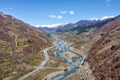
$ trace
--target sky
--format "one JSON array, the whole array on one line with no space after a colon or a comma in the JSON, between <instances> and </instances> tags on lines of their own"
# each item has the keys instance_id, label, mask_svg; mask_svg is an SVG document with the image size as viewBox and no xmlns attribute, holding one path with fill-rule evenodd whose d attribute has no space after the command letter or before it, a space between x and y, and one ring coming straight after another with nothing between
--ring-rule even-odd
<instances>
[{"instance_id":1,"label":"sky","mask_svg":"<svg viewBox=\"0 0 120 80\"><path fill-rule=\"evenodd\" d=\"M76 22L80 20L87 20L95 18L102 18L111 16L115 16L120 15L120 0L0 0L0 12L2 12L6 14L9 14L31 25L36 26L47 26L51 27L56 26L60 24L72 23Z\"/></svg>"}]
</instances>

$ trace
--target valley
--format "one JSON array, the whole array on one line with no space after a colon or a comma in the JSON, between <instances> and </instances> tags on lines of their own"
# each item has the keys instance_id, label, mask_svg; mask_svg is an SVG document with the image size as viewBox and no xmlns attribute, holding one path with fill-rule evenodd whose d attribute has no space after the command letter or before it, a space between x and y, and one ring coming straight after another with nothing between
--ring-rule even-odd
<instances>
[{"instance_id":1,"label":"valley","mask_svg":"<svg viewBox=\"0 0 120 80\"><path fill-rule=\"evenodd\" d=\"M120 16L109 18L102 20L81 20L75 23L71 23L60 26L53 28L46 27L44 28L38 27L40 28L35 28L34 26L30 26L30 25L9 15L7 15L1 12L0 15L0 80L119 80L120 78L120 24Z\"/></svg>"},{"instance_id":2,"label":"valley","mask_svg":"<svg viewBox=\"0 0 120 80\"><path fill-rule=\"evenodd\" d=\"M46 75L44 79L53 80L59 79L62 80L73 74L78 70L80 65L82 64L84 60L83 56L77 53L70 50L69 49L67 45L61 40L57 38L56 37L55 35L55 41L54 46L58 47L59 50L54 52L56 54L54 54L56 58L59 58L57 59L61 61L59 63L63 62L67 64L66 68L65 66L64 68L63 65L56 67L57 66L54 67L48 67L44 66L43 69L46 68L50 69L51 68L52 71L52 69L56 69L60 70L57 74L55 73L53 74L53 72L48 75L52 74L53 76L49 77L50 76L46 77ZM74 59L74 61L69 60L66 56L66 58L62 56L66 53L68 53L68 55L73 56L70 58L77 57L78 55L79 58L78 59ZM31 80L38 79L39 80L41 78L36 78L39 76L33 76L35 75L31 76L31 77L27 79L33 79ZM42 70L38 71L41 73L42 73Z\"/></svg>"}]
</instances>

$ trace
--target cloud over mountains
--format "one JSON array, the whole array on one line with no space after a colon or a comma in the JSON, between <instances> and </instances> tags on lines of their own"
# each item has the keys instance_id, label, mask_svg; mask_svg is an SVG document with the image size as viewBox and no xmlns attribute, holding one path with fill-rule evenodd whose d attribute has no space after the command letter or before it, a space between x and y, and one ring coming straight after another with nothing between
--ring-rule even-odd
<instances>
[{"instance_id":1,"label":"cloud over mountains","mask_svg":"<svg viewBox=\"0 0 120 80\"><path fill-rule=\"evenodd\" d=\"M65 18L65 14L70 15L74 15L75 13L75 11L71 10L68 11L65 10L61 11L58 13L58 15L51 14L47 16L50 18L59 19L63 19L63 15Z\"/></svg>"}]
</instances>

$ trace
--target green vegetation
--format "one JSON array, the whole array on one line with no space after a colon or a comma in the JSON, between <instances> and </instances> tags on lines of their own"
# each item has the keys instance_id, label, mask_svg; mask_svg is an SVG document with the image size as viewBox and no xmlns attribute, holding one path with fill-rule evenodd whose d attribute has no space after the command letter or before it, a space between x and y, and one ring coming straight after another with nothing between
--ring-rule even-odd
<instances>
[{"instance_id":1,"label":"green vegetation","mask_svg":"<svg viewBox=\"0 0 120 80\"><path fill-rule=\"evenodd\" d=\"M51 35L49 34L46 35L49 37L51 37Z\"/></svg>"},{"instance_id":2,"label":"green vegetation","mask_svg":"<svg viewBox=\"0 0 120 80\"><path fill-rule=\"evenodd\" d=\"M30 77L24 80L41 80L45 77L50 73L61 70L59 69L51 69L47 68L45 69L39 70L41 71L37 74L33 75Z\"/></svg>"},{"instance_id":3,"label":"green vegetation","mask_svg":"<svg viewBox=\"0 0 120 80\"><path fill-rule=\"evenodd\" d=\"M5 50L7 51L11 51L12 49L12 47L10 45L8 48L7 46Z\"/></svg>"},{"instance_id":4,"label":"green vegetation","mask_svg":"<svg viewBox=\"0 0 120 80\"><path fill-rule=\"evenodd\" d=\"M34 69L28 69L30 70L25 70L21 73L18 75L13 75L12 79L10 80L18 80L18 78L32 71Z\"/></svg>"},{"instance_id":5,"label":"green vegetation","mask_svg":"<svg viewBox=\"0 0 120 80\"><path fill-rule=\"evenodd\" d=\"M26 78L28 79L24 79L27 80L34 80L30 78Z\"/></svg>"},{"instance_id":6,"label":"green vegetation","mask_svg":"<svg viewBox=\"0 0 120 80\"><path fill-rule=\"evenodd\" d=\"M78 49L82 46L80 43L76 43L78 44L74 44L73 46Z\"/></svg>"},{"instance_id":7,"label":"green vegetation","mask_svg":"<svg viewBox=\"0 0 120 80\"><path fill-rule=\"evenodd\" d=\"M36 60L32 60L30 63L30 65L34 66L38 66L40 63L40 61L35 59Z\"/></svg>"},{"instance_id":8,"label":"green vegetation","mask_svg":"<svg viewBox=\"0 0 120 80\"><path fill-rule=\"evenodd\" d=\"M16 39L17 45L19 48L24 48L27 44L26 43L26 39L24 38L18 38Z\"/></svg>"},{"instance_id":9,"label":"green vegetation","mask_svg":"<svg viewBox=\"0 0 120 80\"><path fill-rule=\"evenodd\" d=\"M14 80L18 80L18 78L19 77L15 76L11 79Z\"/></svg>"},{"instance_id":10,"label":"green vegetation","mask_svg":"<svg viewBox=\"0 0 120 80\"><path fill-rule=\"evenodd\" d=\"M0 64L6 62L10 61L10 56L8 55L1 55L0 60Z\"/></svg>"},{"instance_id":11,"label":"green vegetation","mask_svg":"<svg viewBox=\"0 0 120 80\"><path fill-rule=\"evenodd\" d=\"M33 41L29 39L27 42L31 44L33 43Z\"/></svg>"}]
</instances>

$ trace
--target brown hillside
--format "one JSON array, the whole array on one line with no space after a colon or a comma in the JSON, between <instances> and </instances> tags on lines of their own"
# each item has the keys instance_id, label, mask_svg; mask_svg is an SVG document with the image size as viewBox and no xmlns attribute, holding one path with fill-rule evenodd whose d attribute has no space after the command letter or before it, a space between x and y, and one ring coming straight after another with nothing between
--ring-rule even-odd
<instances>
[{"instance_id":1,"label":"brown hillside","mask_svg":"<svg viewBox=\"0 0 120 80\"><path fill-rule=\"evenodd\" d=\"M31 26L9 15L6 15L2 13L0 13L0 80L4 78L9 77L15 78L20 76L29 71L32 70L32 66L36 66L37 65L41 63L39 62L43 59L42 52L40 55L40 51L46 47L50 45L50 42L46 35L42 34L42 30L41 32L36 30Z\"/></svg>"},{"instance_id":2,"label":"brown hillside","mask_svg":"<svg viewBox=\"0 0 120 80\"><path fill-rule=\"evenodd\" d=\"M115 20L110 22L104 26L100 29L101 37L102 35L101 39L96 42L91 49L89 53L91 53L87 56L89 57L86 59L91 65L91 67L93 71L93 73L96 78L96 80L120 80L120 18L118 18Z\"/></svg>"}]
</instances>

